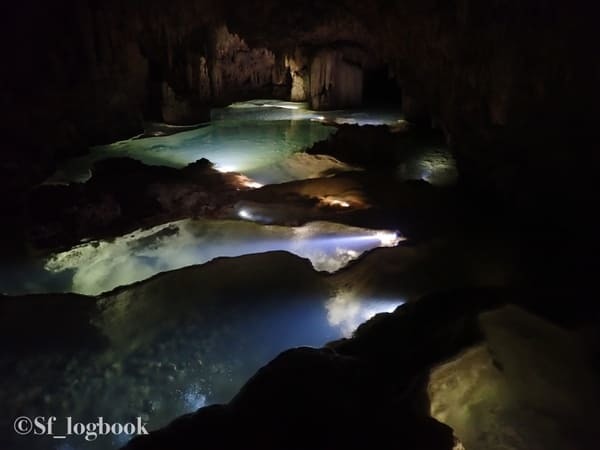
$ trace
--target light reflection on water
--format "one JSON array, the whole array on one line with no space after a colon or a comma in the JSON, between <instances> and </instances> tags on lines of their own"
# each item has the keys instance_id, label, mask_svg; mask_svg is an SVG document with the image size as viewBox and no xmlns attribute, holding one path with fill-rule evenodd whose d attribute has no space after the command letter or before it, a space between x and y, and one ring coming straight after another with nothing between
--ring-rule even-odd
<instances>
[{"instance_id":1,"label":"light reflection on water","mask_svg":"<svg viewBox=\"0 0 600 450\"><path fill-rule=\"evenodd\" d=\"M377 247L393 247L403 239L394 232L364 229L326 222L313 222L300 227L265 226L243 221L191 220L187 219L136 232L108 241L96 241L83 244L50 257L45 264L44 269L40 270L38 260L19 266L13 263L13 270L20 271L20 278L15 280L12 276L2 276L0 289L13 295L17 294L59 291L94 295L111 290L116 287L143 280L162 272L205 263L218 257L230 257L281 250L309 259L316 270L334 272L356 259L364 252ZM20 282L24 278L28 279L28 284Z\"/></svg>"},{"instance_id":2,"label":"light reflection on water","mask_svg":"<svg viewBox=\"0 0 600 450\"><path fill-rule=\"evenodd\" d=\"M89 154L68 161L49 179L47 183L61 183L73 181L86 181L90 176L90 169L94 161L114 157L127 156L151 165L161 165L180 168L201 158L206 158L220 167L232 171L241 172L263 184L276 183L317 176L318 173L304 171L292 155L335 133L335 128L323 125L316 114L306 108L306 104L275 101L255 100L253 101L236 103L228 107L213 109L211 122L199 128L171 135L121 141L110 145L98 146L91 149ZM398 112L358 111L344 111L357 123L389 123L399 116ZM280 106L293 106L299 109L287 109ZM331 112L332 117L340 112ZM321 167L324 171L330 167Z\"/></svg>"},{"instance_id":3,"label":"light reflection on water","mask_svg":"<svg viewBox=\"0 0 600 450\"><path fill-rule=\"evenodd\" d=\"M5 417L32 416L72 416L80 422L90 422L101 416L112 422L126 422L139 415L153 429L164 425L175 417L205 405L229 401L247 379L282 350L301 345L317 346L350 334L358 324L379 312L390 311L404 302L400 299L365 299L343 290L334 291L311 271L304 273L295 267L263 267L244 280L236 270L216 281L207 274L186 283L163 286L161 277L101 299L93 324L98 333L110 341L108 347L92 350L84 338L77 335L79 350L70 353L59 347L28 357L0 354L0 373L4 390L0 391L0 402L4 407ZM150 277L157 273L207 261L217 257L284 250L309 259L315 269L334 272L374 247L398 245L399 238L394 232L362 229L320 222L297 228L262 226L248 222L218 222L185 220L107 241L89 243L57 255L47 261L26 261L20 266L11 262L12 273L6 271L0 291L39 292L69 290L94 294ZM336 131L320 122L371 124L394 123L399 117L398 112L331 112L315 114L299 103L253 101L214 110L211 125L169 136L130 140L94 148L89 155L67 162L50 182L85 181L93 161L116 156L129 156L147 163L181 167L204 156L225 170L240 171L262 184L312 177L331 166L343 169L337 161L315 162L313 156L293 154ZM10 449L48 449L72 450L117 448L125 443L127 436L99 439L93 443L74 438L60 443L28 439L9 443Z\"/></svg>"},{"instance_id":4,"label":"light reflection on water","mask_svg":"<svg viewBox=\"0 0 600 450\"><path fill-rule=\"evenodd\" d=\"M7 387L0 395L8 417L31 416L71 416L82 422L93 422L101 416L112 422L126 422L139 415L152 429L163 426L175 417L206 405L229 401L247 379L282 350L301 345L320 346L329 341L349 335L356 326L378 312L390 311L403 302L399 299L378 300L361 298L348 291L331 292L331 287L306 264L283 253L283 265L268 259L264 268L236 260L223 260L230 269L218 269L208 274L204 265L195 277L178 272L115 292L101 299L91 325L110 343L106 348L91 350L84 337L76 336L81 349L71 353L60 346L29 356L0 354L0 382ZM46 264L45 276L55 275L57 279L34 280L36 272L20 272L30 284L16 282L18 286L42 291L50 286L85 292L98 292L175 268L204 262L217 257L285 250L310 259L311 265L318 270L335 271L373 247L397 245L402 239L396 232L364 229L325 222L315 222L299 227L264 226L242 221L183 220L107 241L87 243L51 258ZM93 443L76 436L60 443L28 439L8 443L11 449L42 450L56 444L63 450L75 450L117 448L127 442L128 436L100 437ZM49 323L65 319L48 317ZM182 281L168 282L174 276Z\"/></svg>"},{"instance_id":5,"label":"light reflection on water","mask_svg":"<svg viewBox=\"0 0 600 450\"><path fill-rule=\"evenodd\" d=\"M356 328L362 323L368 320L379 313L391 312L400 305L404 304L404 301L400 299L395 299L377 300L373 299L365 300L357 297L352 291L340 290L331 298L326 302L325 306L327 310L327 318L330 325L339 328L344 337L349 337Z\"/></svg>"},{"instance_id":6,"label":"light reflection on water","mask_svg":"<svg viewBox=\"0 0 600 450\"><path fill-rule=\"evenodd\" d=\"M284 160L295 152L311 146L315 142L323 140L335 130L310 121L231 121L216 122L201 128L164 137L156 137L123 141L111 145L92 148L89 154L66 162L60 170L50 178L49 183L76 181L85 182L90 176L90 168L95 161L112 157L130 157L148 164L180 168L203 157L221 167L227 167L231 171L241 172L253 178L269 173L268 168ZM274 178L257 180L264 184L288 180Z\"/></svg>"},{"instance_id":7,"label":"light reflection on water","mask_svg":"<svg viewBox=\"0 0 600 450\"><path fill-rule=\"evenodd\" d=\"M108 349L91 353L88 349L71 357L47 352L39 357L19 360L11 371L13 377L3 381L17 396L2 395L1 399L9 417L16 414L72 416L83 422L94 421L99 415L110 421L129 421L140 415L152 430L163 426L175 417L207 405L229 401L249 377L264 364L285 349L301 345L320 346L329 341L348 335L353 325L383 311L390 311L404 302L399 299L376 300L359 298L348 292L330 295L324 292L315 292L315 297L293 296L302 287L275 296L249 293L249 299L221 299L199 305L195 293L189 290L174 292L171 304L167 299L126 292L107 300L111 305L103 318L110 322L112 313L125 314L127 321L135 321L139 327L122 340L111 336L110 324L99 325L112 341ZM61 448L75 450L117 448L125 443L127 436L116 438L99 437L95 442L86 442L81 438L68 438ZM48 442L28 440L27 445L10 447L28 449L48 448ZM161 327L154 326L149 319L155 308L159 310ZM125 302L138 301L136 310L129 313ZM37 400L41 394L46 398L41 404ZM28 373L27 377L14 375ZM202 287L206 280L197 283Z\"/></svg>"}]
</instances>

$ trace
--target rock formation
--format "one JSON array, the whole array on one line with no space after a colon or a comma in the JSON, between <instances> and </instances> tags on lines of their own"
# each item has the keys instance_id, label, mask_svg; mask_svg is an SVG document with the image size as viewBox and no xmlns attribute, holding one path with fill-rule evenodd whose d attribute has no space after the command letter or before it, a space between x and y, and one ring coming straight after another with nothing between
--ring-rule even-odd
<instances>
[{"instance_id":1,"label":"rock formation","mask_svg":"<svg viewBox=\"0 0 600 450\"><path fill-rule=\"evenodd\" d=\"M138 161L126 158L116 158L97 162L93 167L91 180L82 184L76 183L69 185L41 186L31 192L26 202L29 213L30 240L33 244L42 248L69 247L86 238L117 236L140 227L146 227L185 217L196 216L210 216L215 210L231 203L240 189L247 189L240 182L235 174L223 174L214 169L208 160L200 160L180 170L159 166L146 166Z\"/></svg>"},{"instance_id":2,"label":"rock formation","mask_svg":"<svg viewBox=\"0 0 600 450\"><path fill-rule=\"evenodd\" d=\"M328 109L341 109L359 106L362 101L363 77L362 68L359 62L348 60L343 51L331 49L325 49L318 52L312 60L310 75L310 103L312 108L317 110Z\"/></svg>"},{"instance_id":3,"label":"rock formation","mask_svg":"<svg viewBox=\"0 0 600 450\"><path fill-rule=\"evenodd\" d=\"M509 448L519 450L542 449L591 448L600 436L594 424L596 404L600 396L590 361L589 347L581 335L557 326L512 306L479 315L479 325L485 337L483 342L465 351L431 371L428 387L432 416L451 426L466 448L483 448L491 450Z\"/></svg>"},{"instance_id":4,"label":"rock formation","mask_svg":"<svg viewBox=\"0 0 600 450\"><path fill-rule=\"evenodd\" d=\"M598 343L597 266L598 220L593 216L600 162L596 132L600 104L597 12L588 0L459 0L448 2L433 0L300 0L283 4L280 0L22 0L3 16L3 69L0 74L0 100L3 107L0 177L3 211L2 248L33 243L44 248L69 247L83 239L115 236L137 228L195 215L229 218L240 214L239 205L255 208L269 221L294 225L310 218L332 218L353 225L401 226L410 239L405 249L374 252L335 275L316 274L308 263L282 253L217 260L205 266L180 270L97 297L53 295L18 298L0 297L0 333L10 351L2 354L3 376L11 380L4 396L14 418L24 404L54 415L49 407L78 401L76 386L82 366L96 387L111 388L113 376L125 376L121 366L110 366L100 376L89 359L92 350L111 360L113 345L125 353L160 349L161 366L181 343L193 342L204 314L198 299L233 300L241 317L256 306L248 292L277 304L282 298L324 300L355 289L365 296L408 294L406 305L362 324L352 336L317 349L297 348L284 352L257 372L230 402L201 409L125 446L128 450L205 448L214 449L432 449L591 450L598 447ZM142 134L146 120L188 125L209 120L209 107L249 98L281 98L306 101L317 110L344 108L361 104L366 81L373 72L387 72L402 92L402 107L416 134L398 133L399 128L341 126L334 138L317 144L308 153L331 155L343 163L367 170L249 190L238 174L217 172L206 159L179 170L118 159L98 162L88 183L63 186L40 185L63 159L85 153L90 146ZM406 157L413 144L449 144L453 157L432 153L416 178ZM40 386L27 386L28 375L40 380L50 373L60 384L55 398L40 395ZM430 168L453 172L449 183L433 183ZM136 411L149 409L147 392L137 396ZM102 388L87 391L100 405ZM142 365L135 382L151 370ZM163 332L174 338L162 348ZM9 447L5 435L0 435L0 447ZM73 353L81 367L69 366ZM16 378L10 370L21 361Z\"/></svg>"},{"instance_id":5,"label":"rock formation","mask_svg":"<svg viewBox=\"0 0 600 450\"><path fill-rule=\"evenodd\" d=\"M420 119L430 116L442 127L455 149L463 172L478 181L506 191L514 183L527 183L525 176L514 169L518 165L532 171L535 163L523 157L523 151L506 147L552 147L553 158L565 158L556 142L557 127L570 136L560 142L577 137L583 153L586 147L581 132L567 133L565 124L585 124L597 111L597 62L589 58L596 40L588 2L498 2L486 9L469 0L446 6L410 0L364 4L349 0L297 2L283 9L276 1L246 2L198 0L193 2L153 0L138 10L134 4L111 1L101 3L66 0L51 3L32 0L20 3L6 29L20 45L7 44L6 58L16 70L4 71L2 96L11 113L3 123L9 144L2 154L7 172L11 166L31 174L13 182L23 185L44 175L55 157L81 152L88 145L117 140L140 132L142 118L157 118L186 124L206 117L203 107L242 98L276 95L310 100L316 108L339 107L360 101L361 71L386 64L401 87L405 88L405 112ZM361 48L368 57L359 63L339 48ZM27 168L20 158L30 153L37 167ZM549 127L554 135L538 145L532 136L542 137ZM44 67L44 77L37 77L38 68ZM560 165L547 168L558 173Z\"/></svg>"},{"instance_id":6,"label":"rock formation","mask_svg":"<svg viewBox=\"0 0 600 450\"><path fill-rule=\"evenodd\" d=\"M476 290L433 295L397 309L392 314L381 314L359 327L352 338L331 343L324 349L299 348L282 353L251 378L229 404L211 406L179 418L161 430L133 439L125 448L129 450L208 448L223 449L251 448L282 449L326 448L341 449L383 448L448 450L461 448L512 449L594 449L598 438L593 410L600 394L594 381L596 370L588 359L592 353L578 342L583 336L565 330L514 306L503 306L505 302L518 300L519 296L504 291ZM548 339L561 347L560 355L547 351ZM435 417L456 427L453 431L428 417L429 410ZM560 368L566 359L570 367Z\"/></svg>"}]
</instances>

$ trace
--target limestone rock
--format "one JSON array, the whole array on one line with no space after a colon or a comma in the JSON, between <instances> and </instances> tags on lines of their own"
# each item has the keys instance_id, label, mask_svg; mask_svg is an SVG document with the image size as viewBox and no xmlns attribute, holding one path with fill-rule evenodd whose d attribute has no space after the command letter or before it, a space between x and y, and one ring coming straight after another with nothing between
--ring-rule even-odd
<instances>
[{"instance_id":1,"label":"limestone rock","mask_svg":"<svg viewBox=\"0 0 600 450\"><path fill-rule=\"evenodd\" d=\"M196 124L210 120L210 111L207 105L198 104L198 102L188 98L177 95L167 83L163 83L162 92L162 117L165 123L177 125L189 125Z\"/></svg>"},{"instance_id":2,"label":"limestone rock","mask_svg":"<svg viewBox=\"0 0 600 450\"><path fill-rule=\"evenodd\" d=\"M596 411L600 393L595 372L580 336L556 326L513 306L479 315L479 322L484 335L484 342L467 350L432 370L428 388L432 416L452 427L467 449L512 450L558 450L575 448L583 450L596 448L599 437L596 426L597 416Z\"/></svg>"},{"instance_id":3,"label":"limestone rock","mask_svg":"<svg viewBox=\"0 0 600 450\"><path fill-rule=\"evenodd\" d=\"M317 110L342 109L360 105L362 101L363 79L363 72L359 61L349 59L341 49L324 49L319 51L312 61L310 72L310 103L312 108Z\"/></svg>"}]
</instances>

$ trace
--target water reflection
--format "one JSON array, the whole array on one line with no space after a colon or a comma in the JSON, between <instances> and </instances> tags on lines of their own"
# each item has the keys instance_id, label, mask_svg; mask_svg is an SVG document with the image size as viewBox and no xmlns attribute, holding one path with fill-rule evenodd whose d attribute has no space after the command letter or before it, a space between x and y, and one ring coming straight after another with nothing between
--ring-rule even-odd
<instances>
[{"instance_id":1,"label":"water reflection","mask_svg":"<svg viewBox=\"0 0 600 450\"><path fill-rule=\"evenodd\" d=\"M126 140L109 145L94 147L87 155L67 161L47 182L58 183L87 180L90 176L90 169L94 161L112 157L127 156L151 165L162 165L179 168L202 158L207 158L223 170L241 172L263 184L276 183L317 176L291 157L296 153L328 137L336 128L323 125L314 112L307 109L307 104L277 101L255 100L254 101L235 103L229 107L214 109L211 115L211 122L201 127L171 135ZM344 111L345 115L352 117L355 123L388 123L398 116L399 112L357 111ZM329 112L327 117L334 117L342 112ZM330 167L319 167L323 172ZM340 162L331 162L336 166ZM305 162L306 156L300 163Z\"/></svg>"},{"instance_id":2,"label":"water reflection","mask_svg":"<svg viewBox=\"0 0 600 450\"><path fill-rule=\"evenodd\" d=\"M448 147L436 146L426 146L406 152L405 160L399 165L397 173L400 179L413 180L422 180L437 186L449 186L455 184L458 177L458 173L455 160Z\"/></svg>"},{"instance_id":3,"label":"water reflection","mask_svg":"<svg viewBox=\"0 0 600 450\"><path fill-rule=\"evenodd\" d=\"M20 265L11 260L13 271L19 271L19 279L10 275L2 277L0 287L2 291L12 294L51 292L72 292L93 295L148 278L159 273L197 264L202 264L219 257L234 257L242 255L281 250L309 259L316 270L334 272L356 259L364 252L377 247L392 247L398 244L403 238L393 231L372 230L327 222L312 222L300 227L266 226L244 221L193 220L187 219L139 231L109 241L103 240L86 243L52 256L40 268L42 261L23 261ZM27 283L21 282L25 278Z\"/></svg>"},{"instance_id":4,"label":"water reflection","mask_svg":"<svg viewBox=\"0 0 600 450\"><path fill-rule=\"evenodd\" d=\"M268 361L287 348L303 345L320 346L329 341L348 335L354 325L378 312L392 310L401 300L374 300L331 289L326 280L301 261L283 253L263 260L258 255L236 265L234 260L224 260L222 265L212 270L206 266L169 274L103 298L91 322L110 344L93 351L82 336L78 337L81 350L74 353L65 352L61 347L28 357L0 355L4 389L0 396L7 418L22 415L72 416L83 422L92 421L102 415L108 422L129 421L139 416L153 429L163 426L175 417L206 405L229 401L247 379ZM70 448L74 450L118 448L128 437L116 438L99 438L93 443L74 437L60 444L62 449ZM53 448L60 443L32 438L10 442L8 448L33 450Z\"/></svg>"},{"instance_id":5,"label":"water reflection","mask_svg":"<svg viewBox=\"0 0 600 450\"><path fill-rule=\"evenodd\" d=\"M243 261L222 258L209 265L172 272L91 300L95 309L89 321L94 336L75 335L67 347L59 338L55 343L50 335L33 336L45 345L27 355L9 350L0 354L0 403L5 408L0 427L10 429L9 419L20 416L71 416L84 424L101 416L112 422L126 422L139 416L154 430L180 415L208 404L229 401L247 379L282 350L301 345L318 346L349 334L357 325L378 312L389 311L403 302L399 299L367 299L330 285L332 279L312 270L335 272L371 248L396 246L402 239L395 231L371 230L318 221L296 228L258 225L249 221L185 220L135 232L109 241L90 242L45 259L10 261L10 271L3 272L1 291L11 293L66 291L96 294L171 270L202 263L224 256L250 255ZM222 170L242 172L257 185L311 177L332 168L348 170L339 160L296 153L336 131L320 122L388 124L398 119L398 112L331 112L316 114L299 103L252 101L214 110L211 124L173 135L130 140L92 149L89 155L67 162L49 182L84 181L94 160L126 155L147 163L179 167L206 156ZM64 442L9 435L0 437L0 447L15 449L49 449L71 450L116 448L124 444L128 436L86 442L81 438L70 438ZM344 199L326 198L322 201L341 207L350 207ZM255 255L280 249L310 260L310 264L286 253ZM65 317L53 317L49 310L48 323L64 323Z\"/></svg>"},{"instance_id":6,"label":"water reflection","mask_svg":"<svg viewBox=\"0 0 600 450\"><path fill-rule=\"evenodd\" d=\"M341 332L345 337L349 337L356 328L362 323L368 320L377 314L393 312L399 306L406 302L401 299L372 299L366 300L356 296L352 291L340 290L331 299L326 302L325 306L327 310L327 317L331 326L339 328Z\"/></svg>"}]
</instances>

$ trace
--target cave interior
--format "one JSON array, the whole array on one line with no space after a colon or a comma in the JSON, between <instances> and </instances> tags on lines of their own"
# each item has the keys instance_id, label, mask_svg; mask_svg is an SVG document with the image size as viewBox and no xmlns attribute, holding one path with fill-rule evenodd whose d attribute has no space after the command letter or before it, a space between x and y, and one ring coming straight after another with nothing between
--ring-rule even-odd
<instances>
[{"instance_id":1,"label":"cave interior","mask_svg":"<svg viewBox=\"0 0 600 450\"><path fill-rule=\"evenodd\" d=\"M299 0L285 3L273 0L23 0L6 4L2 20L0 191L4 212L0 227L0 332L4 349L0 355L0 448L8 450L361 449L442 450L596 450L600 441L600 318L597 293L598 206L600 73L598 7L588 0L449 0ZM150 433L97 426L99 418L113 424L144 423ZM66 427L67 416L90 427ZM41 419L28 429L22 417Z\"/></svg>"}]
</instances>

